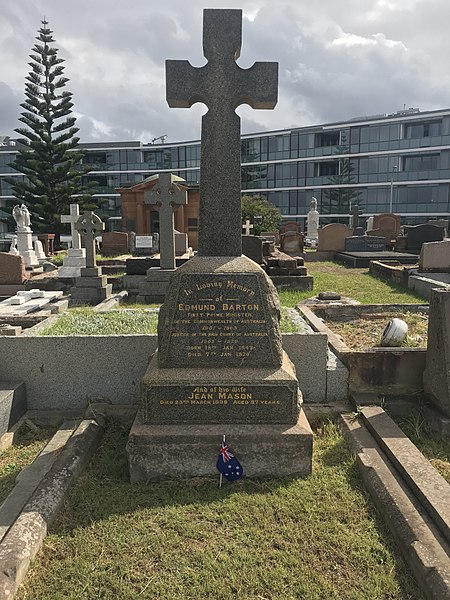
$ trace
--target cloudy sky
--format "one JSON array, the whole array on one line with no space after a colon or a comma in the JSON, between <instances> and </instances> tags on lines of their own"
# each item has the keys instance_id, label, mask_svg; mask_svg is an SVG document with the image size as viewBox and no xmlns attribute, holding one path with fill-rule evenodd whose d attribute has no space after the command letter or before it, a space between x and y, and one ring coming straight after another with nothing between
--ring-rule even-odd
<instances>
[{"instance_id":1,"label":"cloudy sky","mask_svg":"<svg viewBox=\"0 0 450 600\"><path fill-rule=\"evenodd\" d=\"M406 106L426 110L450 107L450 70L447 65L450 52L450 2L446 0L257 0L226 1L172 0L75 0L3 0L0 27L0 134L13 136L23 99L24 79L29 70L28 57L44 15L54 33L60 57L65 59L65 73L70 79L67 87L74 95L74 108L83 141L150 140L166 133L168 142L198 139L200 135L200 117L206 109L202 104L188 109L168 109L165 98L164 59L188 59L195 67L204 64L202 49L202 8L243 8L243 48L237 64L246 69L256 61L278 61L280 66L279 101L274 111L253 110L246 106L238 108L244 133L317 124L365 115L394 112Z\"/></svg>"}]
</instances>

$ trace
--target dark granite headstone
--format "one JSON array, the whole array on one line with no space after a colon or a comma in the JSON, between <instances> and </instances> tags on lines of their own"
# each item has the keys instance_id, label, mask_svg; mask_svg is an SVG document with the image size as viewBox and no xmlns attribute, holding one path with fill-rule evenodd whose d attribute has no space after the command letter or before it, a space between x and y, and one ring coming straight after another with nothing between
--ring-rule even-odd
<instances>
[{"instance_id":1,"label":"dark granite headstone","mask_svg":"<svg viewBox=\"0 0 450 600\"><path fill-rule=\"evenodd\" d=\"M369 236L364 235L360 236L353 236L345 239L345 252L373 252L384 251L386 246L386 241L384 237Z\"/></svg>"},{"instance_id":2,"label":"dark granite headstone","mask_svg":"<svg viewBox=\"0 0 450 600\"><path fill-rule=\"evenodd\" d=\"M260 237L249 235L242 235L242 254L246 256L254 261L260 265L263 263L263 241Z\"/></svg>"},{"instance_id":3,"label":"dark granite headstone","mask_svg":"<svg viewBox=\"0 0 450 600\"><path fill-rule=\"evenodd\" d=\"M235 62L240 50L242 10L208 10L204 11L204 53L208 63L200 68L194 68L186 61L166 61L167 99L171 107L189 107L200 100L209 108L202 120L200 199L198 255L173 272L159 316L158 329L158 351L153 357L142 381L140 410L130 433L128 451L131 480L154 479L164 477L191 477L215 472L215 450L211 452L210 434L220 428L219 444L223 434L229 435L248 476L291 474L306 475L311 471L312 434L304 414L300 411L301 395L293 366L281 345L279 300L273 283L258 264L242 254L240 192L240 119L234 109L244 102L255 108L273 108L276 102L278 65L274 63L257 63L249 69L242 69ZM261 448L270 446L274 459L266 458L262 466Z\"/></svg>"},{"instance_id":4,"label":"dark granite headstone","mask_svg":"<svg viewBox=\"0 0 450 600\"><path fill-rule=\"evenodd\" d=\"M430 224L420 224L422 225L412 226L404 229L407 237L406 242L406 251L413 254L420 254L423 243L443 240L444 236L444 228Z\"/></svg>"}]
</instances>

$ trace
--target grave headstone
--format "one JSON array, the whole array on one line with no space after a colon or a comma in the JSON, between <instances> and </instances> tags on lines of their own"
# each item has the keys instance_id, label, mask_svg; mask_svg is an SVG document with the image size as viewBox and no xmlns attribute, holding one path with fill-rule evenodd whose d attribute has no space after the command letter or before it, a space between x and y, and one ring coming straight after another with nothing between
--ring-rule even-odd
<instances>
[{"instance_id":1,"label":"grave headstone","mask_svg":"<svg viewBox=\"0 0 450 600\"><path fill-rule=\"evenodd\" d=\"M242 254L246 256L255 262L259 265L263 264L263 241L261 237L250 235L242 235Z\"/></svg>"},{"instance_id":2,"label":"grave headstone","mask_svg":"<svg viewBox=\"0 0 450 600\"><path fill-rule=\"evenodd\" d=\"M136 256L148 256L155 253L154 240L154 236L150 235L135 235L132 237L133 243L132 255Z\"/></svg>"},{"instance_id":3,"label":"grave headstone","mask_svg":"<svg viewBox=\"0 0 450 600\"><path fill-rule=\"evenodd\" d=\"M303 253L304 247L304 236L300 232L292 230L288 230L280 235L280 247L282 252L295 256L299 254Z\"/></svg>"},{"instance_id":4,"label":"grave headstone","mask_svg":"<svg viewBox=\"0 0 450 600\"><path fill-rule=\"evenodd\" d=\"M432 404L441 412L450 418L450 291L439 289L431 290L429 313L426 364L423 381L425 392Z\"/></svg>"},{"instance_id":5,"label":"grave headstone","mask_svg":"<svg viewBox=\"0 0 450 600\"><path fill-rule=\"evenodd\" d=\"M380 237L365 235L360 236L355 236L349 237L345 239L345 252L380 252L385 250L386 246L386 241L384 237Z\"/></svg>"},{"instance_id":6,"label":"grave headstone","mask_svg":"<svg viewBox=\"0 0 450 600\"><path fill-rule=\"evenodd\" d=\"M168 283L176 267L176 255L180 256L186 254L188 247L188 239L187 234L177 232L174 227L174 211L176 207L187 204L187 191L183 184L184 180L180 180L170 173L161 173L158 177L158 182L153 188L145 190L144 201L157 207L159 212L160 226L159 248L160 256L160 268L149 268L144 282L139 283L137 301L145 303L158 302L164 302Z\"/></svg>"},{"instance_id":7,"label":"grave headstone","mask_svg":"<svg viewBox=\"0 0 450 600\"><path fill-rule=\"evenodd\" d=\"M107 255L119 255L128 253L128 234L125 232L120 232L104 232L102 235L102 254Z\"/></svg>"},{"instance_id":8,"label":"grave headstone","mask_svg":"<svg viewBox=\"0 0 450 600\"><path fill-rule=\"evenodd\" d=\"M170 107L188 107L199 100L209 107L202 120L199 250L197 255L174 271L160 312L158 331L158 350L152 358L142 382L140 410L131 430L128 442L128 454L131 480L182 477L214 474L217 445L224 433L231 438L248 475L277 474L305 475L310 472L312 443L311 431L299 403L301 399L293 367L282 348L279 326L279 301L273 285L261 267L242 255L240 195L240 119L235 110L243 101L255 108L273 108L277 98L277 64L258 63L249 69L241 69L235 62L240 50L242 11L206 9L204 13L204 52L208 62L201 68L194 68L186 61L166 61L167 96ZM268 454L261 462L261 448L270 446L272 459Z\"/></svg>"},{"instance_id":9,"label":"grave headstone","mask_svg":"<svg viewBox=\"0 0 450 600\"><path fill-rule=\"evenodd\" d=\"M346 238L351 237L353 233L352 228L342 224L333 223L325 226L318 230L318 245L317 250L327 252L337 252L345 250L345 242Z\"/></svg>"},{"instance_id":10,"label":"grave headstone","mask_svg":"<svg viewBox=\"0 0 450 600\"><path fill-rule=\"evenodd\" d=\"M47 258L44 252L42 243L41 241L37 239L38 240L34 240L33 244L34 246L34 250L37 258L40 263L47 260Z\"/></svg>"},{"instance_id":11,"label":"grave headstone","mask_svg":"<svg viewBox=\"0 0 450 600\"><path fill-rule=\"evenodd\" d=\"M0 285L20 285L28 279L29 275L25 268L23 257L9 253L0 252Z\"/></svg>"},{"instance_id":12,"label":"grave headstone","mask_svg":"<svg viewBox=\"0 0 450 600\"><path fill-rule=\"evenodd\" d=\"M70 224L71 230L71 246L68 250L66 255L63 260L63 265L58 268L58 278L75 278L81 276L81 269L86 266L86 251L81 245L81 239L80 234L76 228L76 224L80 216L79 211L79 205L75 203L69 206L70 215L61 215L61 223Z\"/></svg>"},{"instance_id":13,"label":"grave headstone","mask_svg":"<svg viewBox=\"0 0 450 600\"><path fill-rule=\"evenodd\" d=\"M174 232L175 240L175 256L182 256L188 252L188 235L185 233L179 232L175 230Z\"/></svg>"},{"instance_id":14,"label":"grave headstone","mask_svg":"<svg viewBox=\"0 0 450 600\"><path fill-rule=\"evenodd\" d=\"M373 230L381 230L396 235L400 233L400 225L401 219L400 215L392 213L382 213L373 216Z\"/></svg>"},{"instance_id":15,"label":"grave headstone","mask_svg":"<svg viewBox=\"0 0 450 600\"><path fill-rule=\"evenodd\" d=\"M175 269L175 241L174 210L178 206L187 204L187 191L179 182L175 182L174 175L170 173L159 173L158 182L153 188L145 190L144 197L145 203L155 205L159 211L160 227L160 261L161 269L167 269L171 270Z\"/></svg>"},{"instance_id":16,"label":"grave headstone","mask_svg":"<svg viewBox=\"0 0 450 600\"><path fill-rule=\"evenodd\" d=\"M101 267L98 267L96 261L96 238L104 229L104 224L98 216L91 211L86 211L78 219L75 224L75 228L80 234L84 242L86 251L86 267L82 268L80 277L77 277L75 286L71 288L71 302L79 304L97 304L110 296L112 292L112 285L107 283L107 276L102 274Z\"/></svg>"},{"instance_id":17,"label":"grave headstone","mask_svg":"<svg viewBox=\"0 0 450 600\"><path fill-rule=\"evenodd\" d=\"M423 271L450 272L450 240L442 240L444 241L432 242L427 242L422 245L419 260L419 269Z\"/></svg>"},{"instance_id":18,"label":"grave headstone","mask_svg":"<svg viewBox=\"0 0 450 600\"><path fill-rule=\"evenodd\" d=\"M444 236L444 229L435 225L425 224L421 224L421 225L405 227L406 239L406 251L413 254L420 254L423 243L443 240Z\"/></svg>"},{"instance_id":19,"label":"grave headstone","mask_svg":"<svg viewBox=\"0 0 450 600\"><path fill-rule=\"evenodd\" d=\"M448 237L448 227L449 223L448 219L430 219L427 223L441 227L444 229L444 237Z\"/></svg>"},{"instance_id":20,"label":"grave headstone","mask_svg":"<svg viewBox=\"0 0 450 600\"><path fill-rule=\"evenodd\" d=\"M359 222L360 216L364 213L360 209L358 205L354 205L350 211L351 219L351 226L353 230L353 236L357 236L364 235L364 229L360 226Z\"/></svg>"}]
</instances>

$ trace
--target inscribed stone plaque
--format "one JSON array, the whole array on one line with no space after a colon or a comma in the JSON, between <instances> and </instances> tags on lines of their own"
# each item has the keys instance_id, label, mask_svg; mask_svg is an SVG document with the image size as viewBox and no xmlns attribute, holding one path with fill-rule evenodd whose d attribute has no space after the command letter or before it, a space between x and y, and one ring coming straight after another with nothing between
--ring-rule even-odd
<instances>
[{"instance_id":1,"label":"inscribed stone plaque","mask_svg":"<svg viewBox=\"0 0 450 600\"><path fill-rule=\"evenodd\" d=\"M271 338L273 332L270 324L271 318L266 309L267 303L263 296L257 275L232 273L231 274L185 274L180 277L174 313L169 328L166 358L167 366L250 366L274 365L277 361Z\"/></svg>"},{"instance_id":2,"label":"inscribed stone plaque","mask_svg":"<svg viewBox=\"0 0 450 600\"><path fill-rule=\"evenodd\" d=\"M151 236L138 236L138 234L135 238L135 247L138 248L152 248L153 246L153 237Z\"/></svg>"},{"instance_id":3,"label":"inscribed stone plaque","mask_svg":"<svg viewBox=\"0 0 450 600\"><path fill-rule=\"evenodd\" d=\"M345 251L350 252L371 252L384 251L386 246L386 242L384 237L368 236L362 235L364 236L356 236L350 237L345 239Z\"/></svg>"},{"instance_id":4,"label":"inscribed stone plaque","mask_svg":"<svg viewBox=\"0 0 450 600\"><path fill-rule=\"evenodd\" d=\"M188 385L182 386L177 384L172 386L153 386L147 389L142 408L144 422L149 422L157 424L196 423L289 423L294 422L298 417L297 387L293 385L289 387L285 385L212 385Z\"/></svg>"}]
</instances>

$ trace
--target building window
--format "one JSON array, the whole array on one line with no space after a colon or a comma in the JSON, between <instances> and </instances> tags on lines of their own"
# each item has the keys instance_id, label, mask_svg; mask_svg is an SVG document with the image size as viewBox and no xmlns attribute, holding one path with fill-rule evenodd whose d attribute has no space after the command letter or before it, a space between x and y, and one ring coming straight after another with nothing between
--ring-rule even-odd
<instances>
[{"instance_id":1,"label":"building window","mask_svg":"<svg viewBox=\"0 0 450 600\"><path fill-rule=\"evenodd\" d=\"M339 160L334 160L332 161L322 161L314 163L314 177L330 176L334 176L339 174Z\"/></svg>"},{"instance_id":2,"label":"building window","mask_svg":"<svg viewBox=\"0 0 450 600\"><path fill-rule=\"evenodd\" d=\"M403 171L424 171L437 170L439 167L439 154L423 154L425 155L408 156L403 158Z\"/></svg>"},{"instance_id":3,"label":"building window","mask_svg":"<svg viewBox=\"0 0 450 600\"><path fill-rule=\"evenodd\" d=\"M417 123L409 123L404 126L404 139L415 139L427 137L433 137L441 135L442 124L442 120L437 120L435 121L429 121Z\"/></svg>"},{"instance_id":4,"label":"building window","mask_svg":"<svg viewBox=\"0 0 450 600\"><path fill-rule=\"evenodd\" d=\"M83 164L91 165L96 164L106 164L107 162L107 156L106 152L88 152L83 158Z\"/></svg>"},{"instance_id":5,"label":"building window","mask_svg":"<svg viewBox=\"0 0 450 600\"><path fill-rule=\"evenodd\" d=\"M315 147L326 147L335 146L339 145L340 139L339 131L334 131L332 132L323 132L315 134Z\"/></svg>"}]
</instances>

